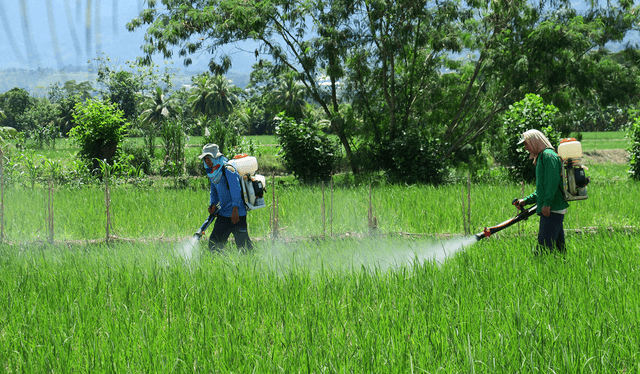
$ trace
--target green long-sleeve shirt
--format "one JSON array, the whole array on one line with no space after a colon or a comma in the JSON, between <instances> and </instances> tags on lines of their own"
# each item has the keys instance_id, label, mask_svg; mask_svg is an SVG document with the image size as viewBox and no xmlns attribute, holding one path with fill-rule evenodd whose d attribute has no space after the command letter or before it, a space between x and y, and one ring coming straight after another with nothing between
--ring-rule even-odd
<instances>
[{"instance_id":1,"label":"green long-sleeve shirt","mask_svg":"<svg viewBox=\"0 0 640 374\"><path fill-rule=\"evenodd\" d=\"M551 149L546 149L538 155L536 167L536 190L524 199L525 205L536 203L537 207L536 212L540 214L543 206L549 206L551 211L559 211L567 208L569 205L564 199L560 186L561 180L561 171L562 163L560 157Z\"/></svg>"}]
</instances>

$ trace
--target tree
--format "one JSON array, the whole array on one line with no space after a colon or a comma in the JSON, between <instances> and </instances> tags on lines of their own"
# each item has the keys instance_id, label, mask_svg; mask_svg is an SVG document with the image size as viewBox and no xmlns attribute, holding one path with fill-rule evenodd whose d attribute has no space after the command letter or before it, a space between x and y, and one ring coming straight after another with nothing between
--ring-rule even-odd
<instances>
[{"instance_id":1,"label":"tree","mask_svg":"<svg viewBox=\"0 0 640 374\"><path fill-rule=\"evenodd\" d=\"M620 41L637 20L637 12L629 12L629 4L624 2L617 8L591 10L584 15L578 15L565 0L554 3L557 9L549 8L546 2L536 3L518 0L509 2L495 1L473 2L469 8L458 2L431 3L424 1L365 2L363 15L367 20L360 34L366 36L349 57L345 89L359 114L366 119L363 135L367 137L367 144L389 144L413 127L418 127L423 137L437 139L436 150L443 159L449 159L468 144L476 143L499 124L493 118L529 93L539 94L565 111L571 102L566 99L566 91L572 88L583 96L596 91L604 93L620 84L636 93L639 86L626 79L631 75L622 68L605 62L602 46L609 41ZM598 104L603 105L613 99L613 95L598 95ZM467 58L459 57L464 50Z\"/></svg>"},{"instance_id":2,"label":"tree","mask_svg":"<svg viewBox=\"0 0 640 374\"><path fill-rule=\"evenodd\" d=\"M165 98L165 95L160 87L156 87L152 93L145 96L142 106L142 112L140 116L141 124L146 128L145 137L150 157L153 158L154 154L155 138L156 134L162 127L163 122L167 119L174 118L179 114L179 107L173 104L173 100Z\"/></svg>"},{"instance_id":3,"label":"tree","mask_svg":"<svg viewBox=\"0 0 640 374\"><path fill-rule=\"evenodd\" d=\"M221 75L216 75L212 77L207 73L196 76L192 80L195 87L190 98L190 102L192 106L192 111L211 117L217 116L223 118L229 115L233 110L234 102L237 102L237 88L229 83L229 81Z\"/></svg>"},{"instance_id":4,"label":"tree","mask_svg":"<svg viewBox=\"0 0 640 374\"><path fill-rule=\"evenodd\" d=\"M70 129L75 126L73 118L73 110L76 104L86 101L91 95L93 88L90 82L84 82L78 83L74 80L69 80L62 85L58 82L51 84L48 89L48 95L50 102L56 105L59 113L59 117L55 121L56 126L58 127L59 131L62 136L67 136Z\"/></svg>"},{"instance_id":5,"label":"tree","mask_svg":"<svg viewBox=\"0 0 640 374\"><path fill-rule=\"evenodd\" d=\"M308 103L304 100L306 88L297 82L295 73L288 73L279 79L279 85L276 87L271 96L272 100L270 104L274 109L275 112L283 111L287 117L290 117L300 121L305 115L305 110Z\"/></svg>"},{"instance_id":6,"label":"tree","mask_svg":"<svg viewBox=\"0 0 640 374\"><path fill-rule=\"evenodd\" d=\"M549 140L552 145L557 149L560 141L560 135L555 126L558 116L558 109L552 105L546 105L539 95L528 94L524 99L510 106L508 111L504 112L500 117L503 123L503 130L501 134L494 134L493 141L499 144L493 146L498 149L495 153L497 161L511 168L508 169L514 179L520 181L534 182L536 178L535 173L535 168L523 146L517 144L524 132L533 129L540 130Z\"/></svg>"},{"instance_id":7,"label":"tree","mask_svg":"<svg viewBox=\"0 0 640 374\"><path fill-rule=\"evenodd\" d=\"M602 92L624 81L628 74L618 74L604 60L606 42L619 41L638 23L640 13L631 2L608 3L606 8L597 8L596 4L584 14L577 14L568 0L532 3L525 0L504 1L484 0L469 2L454 0L432 2L424 0L364 1L331 0L318 2L217 0L197 2L177 0L163 2L163 9L155 9L155 1L127 26L131 31L143 24L151 24L145 36L143 61L150 62L152 53L160 52L169 57L176 45L186 64L190 62L189 55L200 50L218 51L220 47L244 40L256 40L260 45L255 55L268 54L274 60L274 72L295 71L306 88L309 97L321 107L339 138L354 172L358 170L357 157L351 147L361 136L366 146L381 158L388 150L383 147L411 130L437 148L435 152L443 159L449 159L468 144L476 143L495 127L494 117L529 93L538 94L564 111L568 105L566 90L572 86L581 96L595 90ZM355 128L341 114L341 94L353 101L357 114L364 119L364 127ZM212 71L225 71L231 64L230 56L213 55L210 65ZM612 95L597 95L599 105L611 99Z\"/></svg>"},{"instance_id":8,"label":"tree","mask_svg":"<svg viewBox=\"0 0 640 374\"><path fill-rule=\"evenodd\" d=\"M276 117L276 131L279 142L282 148L280 155L289 171L295 175L297 179L304 183L315 183L329 180L332 174L336 158L336 154L335 147L327 135L320 131L317 125L312 123L302 123L302 121L296 121L292 118L282 117Z\"/></svg>"},{"instance_id":9,"label":"tree","mask_svg":"<svg viewBox=\"0 0 640 374\"><path fill-rule=\"evenodd\" d=\"M172 86L172 80L175 75L170 67L165 67L164 71L160 72L159 67L153 63L146 66L142 66L136 62L126 61L124 66L113 65L111 66L107 65L112 61L109 57L94 59L98 65L97 76L97 81L105 87L101 91L102 96L111 102L116 103L123 112L126 119L130 122L135 122L139 114L139 107L144 96L153 92L159 86L168 91Z\"/></svg>"},{"instance_id":10,"label":"tree","mask_svg":"<svg viewBox=\"0 0 640 374\"><path fill-rule=\"evenodd\" d=\"M79 157L86 161L92 172L100 169L100 162L105 162L112 166L114 159L117 155L127 129L129 125L126 121L123 111L116 104L93 99L89 99L84 104L78 103L74 110L74 119L77 124L68 134L80 146Z\"/></svg>"},{"instance_id":11,"label":"tree","mask_svg":"<svg viewBox=\"0 0 640 374\"><path fill-rule=\"evenodd\" d=\"M245 40L254 40L261 43L255 54L266 53L274 60L274 69L276 73L285 69L297 72L301 82L305 85L310 97L322 107L325 114L331 121L331 127L338 136L347 156L351 162L352 170L357 173L357 165L354 161L350 142L342 128L344 121L339 114L338 83L344 73L341 63L348 47L352 41L349 29L340 30L337 26L341 24L351 25L360 21L351 17L354 7L353 2L345 0L313 3L299 3L292 1L248 1L240 0L224 1L212 0L200 2L180 1L164 1L162 9L155 8L155 2L149 2L149 8L142 11L139 16L126 25L131 32L145 24L151 24L145 35L144 56L139 61L151 64L151 55L159 51L167 58L172 56L174 46L179 46L179 55L185 57L185 64L191 64L189 55L204 49L211 51L223 50L226 45ZM211 72L222 75L231 65L231 57L222 54L217 63L215 54L209 64ZM326 83L318 79L326 73ZM310 32L312 27L317 27L318 33Z\"/></svg>"},{"instance_id":12,"label":"tree","mask_svg":"<svg viewBox=\"0 0 640 374\"><path fill-rule=\"evenodd\" d=\"M43 149L45 145L54 148L56 139L60 137L60 133L57 122L60 117L60 110L58 106L52 103L47 98L38 98L25 112L17 117L16 123L22 130L26 132L29 138L35 141L36 147Z\"/></svg>"},{"instance_id":13,"label":"tree","mask_svg":"<svg viewBox=\"0 0 640 374\"><path fill-rule=\"evenodd\" d=\"M28 109L30 107L34 105L36 100L30 96L26 90L16 87L0 95L0 105L5 115L5 119L0 123L2 126L13 127L18 131L22 131L24 130L18 122L19 117L25 113Z\"/></svg>"}]
</instances>

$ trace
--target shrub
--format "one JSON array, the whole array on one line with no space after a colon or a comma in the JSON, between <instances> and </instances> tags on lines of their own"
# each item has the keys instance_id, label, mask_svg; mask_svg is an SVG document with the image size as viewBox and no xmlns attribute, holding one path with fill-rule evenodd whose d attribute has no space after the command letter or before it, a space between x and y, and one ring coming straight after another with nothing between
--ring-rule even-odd
<instances>
[{"instance_id":1,"label":"shrub","mask_svg":"<svg viewBox=\"0 0 640 374\"><path fill-rule=\"evenodd\" d=\"M385 161L384 165L385 171L389 181L393 183L422 184L439 185L445 182L446 167L440 156L436 153L437 145L435 141L425 139L418 134L416 130L405 133L400 137L391 142L386 153L378 156Z\"/></svg>"},{"instance_id":2,"label":"shrub","mask_svg":"<svg viewBox=\"0 0 640 374\"><path fill-rule=\"evenodd\" d=\"M175 177L183 175L185 170L185 148L188 141L188 137L183 129L181 121L177 120L171 120L163 122L160 134L164 145L165 155L164 159L163 174Z\"/></svg>"},{"instance_id":3,"label":"shrub","mask_svg":"<svg viewBox=\"0 0 640 374\"><path fill-rule=\"evenodd\" d=\"M91 171L99 170L101 160L105 160L108 164L112 165L114 159L117 155L125 134L128 124L125 120L123 112L114 104L97 100L89 99L83 104L80 103L76 105L73 115L77 126L70 130L69 135L80 146L80 150L78 156L90 163Z\"/></svg>"},{"instance_id":4,"label":"shrub","mask_svg":"<svg viewBox=\"0 0 640 374\"><path fill-rule=\"evenodd\" d=\"M0 127L0 138L9 139L14 139L18 137L18 133L16 129L12 127L6 126L4 127Z\"/></svg>"},{"instance_id":5,"label":"shrub","mask_svg":"<svg viewBox=\"0 0 640 374\"><path fill-rule=\"evenodd\" d=\"M210 143L217 144L220 150L220 152L228 156L228 151L239 144L239 135L236 128L231 126L224 122L218 117L211 121L207 121L206 117L201 117L201 122L203 121L209 125L205 129L205 133L203 139L203 146Z\"/></svg>"},{"instance_id":6,"label":"shrub","mask_svg":"<svg viewBox=\"0 0 640 374\"><path fill-rule=\"evenodd\" d=\"M629 131L627 135L631 140L631 144L628 149L630 160L630 167L629 172L631 177L635 180L640 180L640 118L639 116L631 126Z\"/></svg>"},{"instance_id":7,"label":"shrub","mask_svg":"<svg viewBox=\"0 0 640 374\"><path fill-rule=\"evenodd\" d=\"M505 166L510 166L510 174L514 180L535 181L535 167L529 159L529 155L522 144L517 144L522 134L528 130L535 129L541 131L557 149L560 139L560 133L555 129L554 122L557 118L558 110L554 105L545 105L541 97L533 94L527 94L524 99L510 106L508 111L501 117L503 122L503 136L497 138L493 147L497 148L496 160Z\"/></svg>"},{"instance_id":8,"label":"shrub","mask_svg":"<svg viewBox=\"0 0 640 374\"><path fill-rule=\"evenodd\" d=\"M300 182L307 183L314 183L322 181L328 181L332 174L335 160L336 148L327 135L321 132L315 124L309 123L302 121L298 123L292 118L284 117L276 117L276 132L281 148L280 155L287 170L293 174Z\"/></svg>"},{"instance_id":9,"label":"shrub","mask_svg":"<svg viewBox=\"0 0 640 374\"><path fill-rule=\"evenodd\" d=\"M121 151L123 159L129 159L131 167L141 170L145 174L150 175L151 158L145 146L136 144L135 142L129 141L127 142L123 142Z\"/></svg>"}]
</instances>

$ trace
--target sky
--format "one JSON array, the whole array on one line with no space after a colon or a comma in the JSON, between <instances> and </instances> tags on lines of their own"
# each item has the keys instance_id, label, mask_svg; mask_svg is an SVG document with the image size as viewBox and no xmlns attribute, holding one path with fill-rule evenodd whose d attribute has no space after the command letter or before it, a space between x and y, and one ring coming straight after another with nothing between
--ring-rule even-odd
<instances>
[{"instance_id":1,"label":"sky","mask_svg":"<svg viewBox=\"0 0 640 374\"><path fill-rule=\"evenodd\" d=\"M86 66L87 61L99 56L107 55L112 59L123 63L142 55L141 47L144 42L145 26L133 32L127 31L125 25L139 14L146 4L145 0L0 0L0 69L19 68L34 70L41 68L61 69L65 66ZM251 51L256 50L255 45L244 48L233 48L225 52L231 53L233 66L231 71L247 73L251 71L251 65L257 61ZM191 55L194 62L188 69L202 71L207 70L208 54ZM179 57L174 62L174 67L184 69L183 61ZM160 55L154 55L154 62L161 63L164 58ZM584 7L576 3L578 8Z\"/></svg>"},{"instance_id":2,"label":"sky","mask_svg":"<svg viewBox=\"0 0 640 374\"><path fill-rule=\"evenodd\" d=\"M15 68L33 69L44 68L60 69L65 66L86 66L88 60L104 55L121 62L132 60L143 54L141 48L144 42L144 33L146 25L130 33L126 28L126 24L138 15L147 3L142 0L0 0L0 69ZM251 70L251 64L255 62L251 53L231 50L234 69ZM206 70L209 56L194 55L190 70ZM162 55L153 55L154 62L160 64L164 59ZM174 61L175 67L184 68L182 59L178 58Z\"/></svg>"}]
</instances>

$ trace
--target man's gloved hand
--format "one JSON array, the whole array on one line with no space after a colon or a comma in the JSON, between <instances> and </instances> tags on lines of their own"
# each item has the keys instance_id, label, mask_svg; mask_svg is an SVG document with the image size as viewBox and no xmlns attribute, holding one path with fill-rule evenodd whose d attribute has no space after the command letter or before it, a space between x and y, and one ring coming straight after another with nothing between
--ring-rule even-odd
<instances>
[{"instance_id":1,"label":"man's gloved hand","mask_svg":"<svg viewBox=\"0 0 640 374\"><path fill-rule=\"evenodd\" d=\"M216 210L216 206L217 205L213 204L209 206L208 209L209 214L214 214Z\"/></svg>"},{"instance_id":2,"label":"man's gloved hand","mask_svg":"<svg viewBox=\"0 0 640 374\"><path fill-rule=\"evenodd\" d=\"M233 207L231 218L231 220L233 224L237 224L239 221L239 216L238 209L237 207Z\"/></svg>"},{"instance_id":3,"label":"man's gloved hand","mask_svg":"<svg viewBox=\"0 0 640 374\"><path fill-rule=\"evenodd\" d=\"M521 209L523 208L525 204L524 203L524 199L517 199L519 200L515 200L513 204L519 209Z\"/></svg>"},{"instance_id":4,"label":"man's gloved hand","mask_svg":"<svg viewBox=\"0 0 640 374\"><path fill-rule=\"evenodd\" d=\"M543 206L541 210L541 214L546 217L549 217L551 213L550 208L550 206Z\"/></svg>"}]
</instances>

